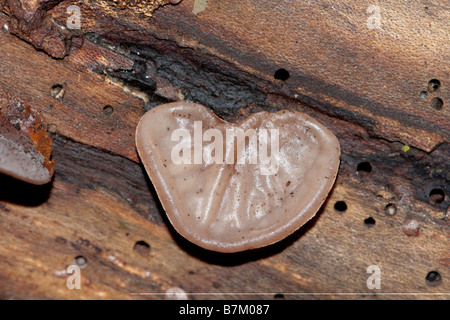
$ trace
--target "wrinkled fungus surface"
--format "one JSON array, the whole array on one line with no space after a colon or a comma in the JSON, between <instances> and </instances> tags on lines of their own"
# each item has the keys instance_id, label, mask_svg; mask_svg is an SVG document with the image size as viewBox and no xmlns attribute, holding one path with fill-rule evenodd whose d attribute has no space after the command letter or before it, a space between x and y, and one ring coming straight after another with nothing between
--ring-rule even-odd
<instances>
[{"instance_id":1,"label":"wrinkled fungus surface","mask_svg":"<svg viewBox=\"0 0 450 320\"><path fill-rule=\"evenodd\" d=\"M326 198L335 180L339 165L340 149L338 140L326 127L307 115L294 111L280 111L276 113L261 112L252 115L238 125L223 121L202 105L179 102L159 106L145 113L137 128L136 141L139 154L171 223L182 236L201 247L220 252L236 252L265 246L281 240L299 228L314 216ZM250 161L255 142L259 147L257 155L260 156L264 149L261 145L263 128L273 135L265 140L267 154L272 155L271 166L274 170L267 170L268 161ZM253 130L258 140L252 140L251 135L239 144L236 137L228 139L227 132ZM272 129L278 131L278 146L270 142L275 133ZM203 134L203 143L199 144L197 138L202 138L199 128L200 123ZM199 145L204 157L196 157ZM222 154L225 160L221 163L216 156ZM180 163L180 154L185 161Z\"/></svg>"}]
</instances>

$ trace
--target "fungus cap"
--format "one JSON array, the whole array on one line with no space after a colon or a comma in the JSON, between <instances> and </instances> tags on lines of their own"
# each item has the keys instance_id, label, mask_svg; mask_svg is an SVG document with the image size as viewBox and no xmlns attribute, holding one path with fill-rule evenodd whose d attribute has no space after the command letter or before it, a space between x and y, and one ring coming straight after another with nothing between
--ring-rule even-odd
<instances>
[{"instance_id":1,"label":"fungus cap","mask_svg":"<svg viewBox=\"0 0 450 320\"><path fill-rule=\"evenodd\" d=\"M144 115L137 126L136 139L137 149L167 215L174 228L185 238L203 248L221 252L237 252L266 246L281 240L295 231L314 216L326 198L335 181L339 165L340 151L339 142L332 132L308 115L295 111L280 111L276 113L261 112L252 115L238 125L223 121L208 109L198 104L177 102L162 105L152 109ZM239 144L236 132L248 133ZM258 161L252 161L252 150L257 150ZM275 163L276 170L264 170ZM278 147L273 139L274 135L278 141ZM202 153L198 157L199 147ZM229 132L236 133L234 137Z\"/></svg>"},{"instance_id":2,"label":"fungus cap","mask_svg":"<svg viewBox=\"0 0 450 320\"><path fill-rule=\"evenodd\" d=\"M52 158L53 143L51 138L48 134L43 120L38 113L32 111L30 107L26 105L19 99L7 93L0 90L0 173L5 174L14 178L36 185L42 185L50 182L52 178L55 168L55 162Z\"/></svg>"}]
</instances>

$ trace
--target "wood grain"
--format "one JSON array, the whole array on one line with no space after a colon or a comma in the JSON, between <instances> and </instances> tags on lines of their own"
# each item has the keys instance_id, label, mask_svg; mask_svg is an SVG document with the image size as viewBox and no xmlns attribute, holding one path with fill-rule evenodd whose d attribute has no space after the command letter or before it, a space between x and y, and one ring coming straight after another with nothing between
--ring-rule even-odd
<instances>
[{"instance_id":1,"label":"wood grain","mask_svg":"<svg viewBox=\"0 0 450 320\"><path fill-rule=\"evenodd\" d=\"M138 121L143 114L143 101L125 93L122 88L105 81L106 75L101 72L107 68L132 69L133 63L123 57L117 56L113 52L97 47L93 48L92 44L87 43L68 58L60 61L53 59L44 53L33 50L29 45L8 34L0 33L1 40L0 53L2 60L0 71L3 75L0 84L5 91L13 93L45 116L48 124L53 126L57 133L73 138L78 141L122 155L137 160L134 144L134 129ZM57 84L64 88L64 95L58 99L51 96L51 88ZM106 106L110 106L115 110L111 115L104 112ZM5 24L7 20L5 16L0 16L0 25Z\"/></svg>"},{"instance_id":2,"label":"wood grain","mask_svg":"<svg viewBox=\"0 0 450 320\"><path fill-rule=\"evenodd\" d=\"M335 4L327 1L274 3L267 1L209 1L204 11L193 13L194 1L186 0L181 4L158 9L151 18L142 18L131 9L125 9L112 16L90 1L78 1L83 13L83 44L63 59L55 59L12 34L0 32L0 87L41 113L53 134L56 169L53 183L41 187L31 186L0 175L0 299L163 299L168 288L180 287L193 299L220 298L242 298L273 299L278 292L286 299L394 299L398 298L447 299L450 291L449 158L448 83L448 24L437 22L448 17L448 10L438 2L410 5L403 1L382 2L382 31L366 29L366 3L359 1L346 1ZM134 144L134 128L144 111L160 103L181 99L202 103L227 120L236 121L260 110L295 109L311 115L335 133L342 147L341 167L334 189L314 219L291 236L273 246L236 254L220 254L201 249L183 239L172 228L139 161ZM82 270L82 290L68 290L66 270L79 255L87 258L87 267ZM381 266L381 290L368 290L366 269L371 265ZM68 1L62 1L46 14L59 23L64 23ZM418 237L407 236L401 228L406 219L418 220L420 228ZM441 87L423 99L418 96L432 78L441 79ZM287 81L273 80L273 73L282 66L291 73ZM429 271L438 271L442 281L435 286L426 282ZM50 91L55 84L60 84L66 89L62 98L53 98ZM434 110L428 103L437 95L445 101L442 110ZM392 216L385 214L388 203L396 206L396 213ZM340 211L334 207L338 201L344 201L348 209ZM10 16L0 13L0 26L8 23ZM362 163L370 164L370 172L356 169ZM429 197L435 189L445 194L442 198ZM149 248L133 249L141 241L147 243ZM375 221L374 225L364 223L369 216Z\"/></svg>"},{"instance_id":3,"label":"wood grain","mask_svg":"<svg viewBox=\"0 0 450 320\"><path fill-rule=\"evenodd\" d=\"M204 10L195 14L194 1L187 0L175 7L165 7L155 12L153 19L141 19L131 10L123 10L115 13L118 18L111 21L107 11L96 5L79 1L84 17L83 32L92 31L111 40L132 43L159 48L168 45L161 41L157 45L155 40L169 39L176 42L178 48L186 49L184 55L190 55L190 48L203 52L203 56L210 55L227 62L255 76L255 84L306 103L330 115L343 118L362 125L372 135L414 146L428 152L449 139L449 109L435 110L430 106L432 98L439 97L448 103L450 96L446 79L450 79L450 24L441 22L450 21L450 11L446 2L434 1L420 2L412 6L405 0L384 1L380 6L381 29L368 29L367 24L371 14L366 12L370 5L363 1L348 0L338 3L326 0L301 2L291 0L275 4L269 0L237 1L208 1ZM430 79L442 79L442 85L439 91L429 95L424 99L420 97L420 92L426 89ZM65 9L68 4L64 3L53 9L52 16L63 24L66 18ZM278 68L286 68L291 74L287 81L275 81L273 75Z\"/></svg>"}]
</instances>

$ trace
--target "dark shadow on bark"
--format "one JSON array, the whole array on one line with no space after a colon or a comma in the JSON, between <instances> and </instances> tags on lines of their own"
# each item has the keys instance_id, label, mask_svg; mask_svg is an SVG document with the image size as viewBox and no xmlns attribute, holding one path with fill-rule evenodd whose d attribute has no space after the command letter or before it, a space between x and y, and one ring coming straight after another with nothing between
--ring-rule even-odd
<instances>
[{"instance_id":1,"label":"dark shadow on bark","mask_svg":"<svg viewBox=\"0 0 450 320\"><path fill-rule=\"evenodd\" d=\"M48 200L52 186L52 182L44 185L38 186L24 182L2 174L0 174L0 201L8 202L20 205L25 206L33 207L38 206L44 203Z\"/></svg>"}]
</instances>

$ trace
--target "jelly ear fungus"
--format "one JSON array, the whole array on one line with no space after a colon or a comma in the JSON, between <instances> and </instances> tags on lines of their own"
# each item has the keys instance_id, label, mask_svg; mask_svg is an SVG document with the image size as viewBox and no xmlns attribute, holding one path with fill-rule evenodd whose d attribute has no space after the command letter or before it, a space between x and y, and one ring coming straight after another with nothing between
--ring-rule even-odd
<instances>
[{"instance_id":1,"label":"jelly ear fungus","mask_svg":"<svg viewBox=\"0 0 450 320\"><path fill-rule=\"evenodd\" d=\"M308 115L295 111L280 111L276 113L261 112L252 115L238 125L223 121L208 109L198 104L178 102L159 106L148 111L137 126L136 143L140 157L171 223L180 234L190 241L203 248L220 252L238 252L270 245L283 239L298 229L314 216L325 200L334 183L338 170L340 158L340 148L338 140L330 130ZM180 144L179 137L173 132L183 132L188 144L196 137L204 138L203 144L196 142L183 152L189 156L201 147L204 154L211 153L211 141L223 141L229 131L258 132L271 128L278 131L278 146L276 151L272 145L270 153L276 152L277 170L269 174L262 174L261 163L201 162L173 162L173 150ZM233 150L242 154L250 154L248 142L223 151L224 155ZM222 150L216 145L214 154ZM199 126L204 130L198 134ZM211 133L215 134L215 139L211 139Z\"/></svg>"}]
</instances>

